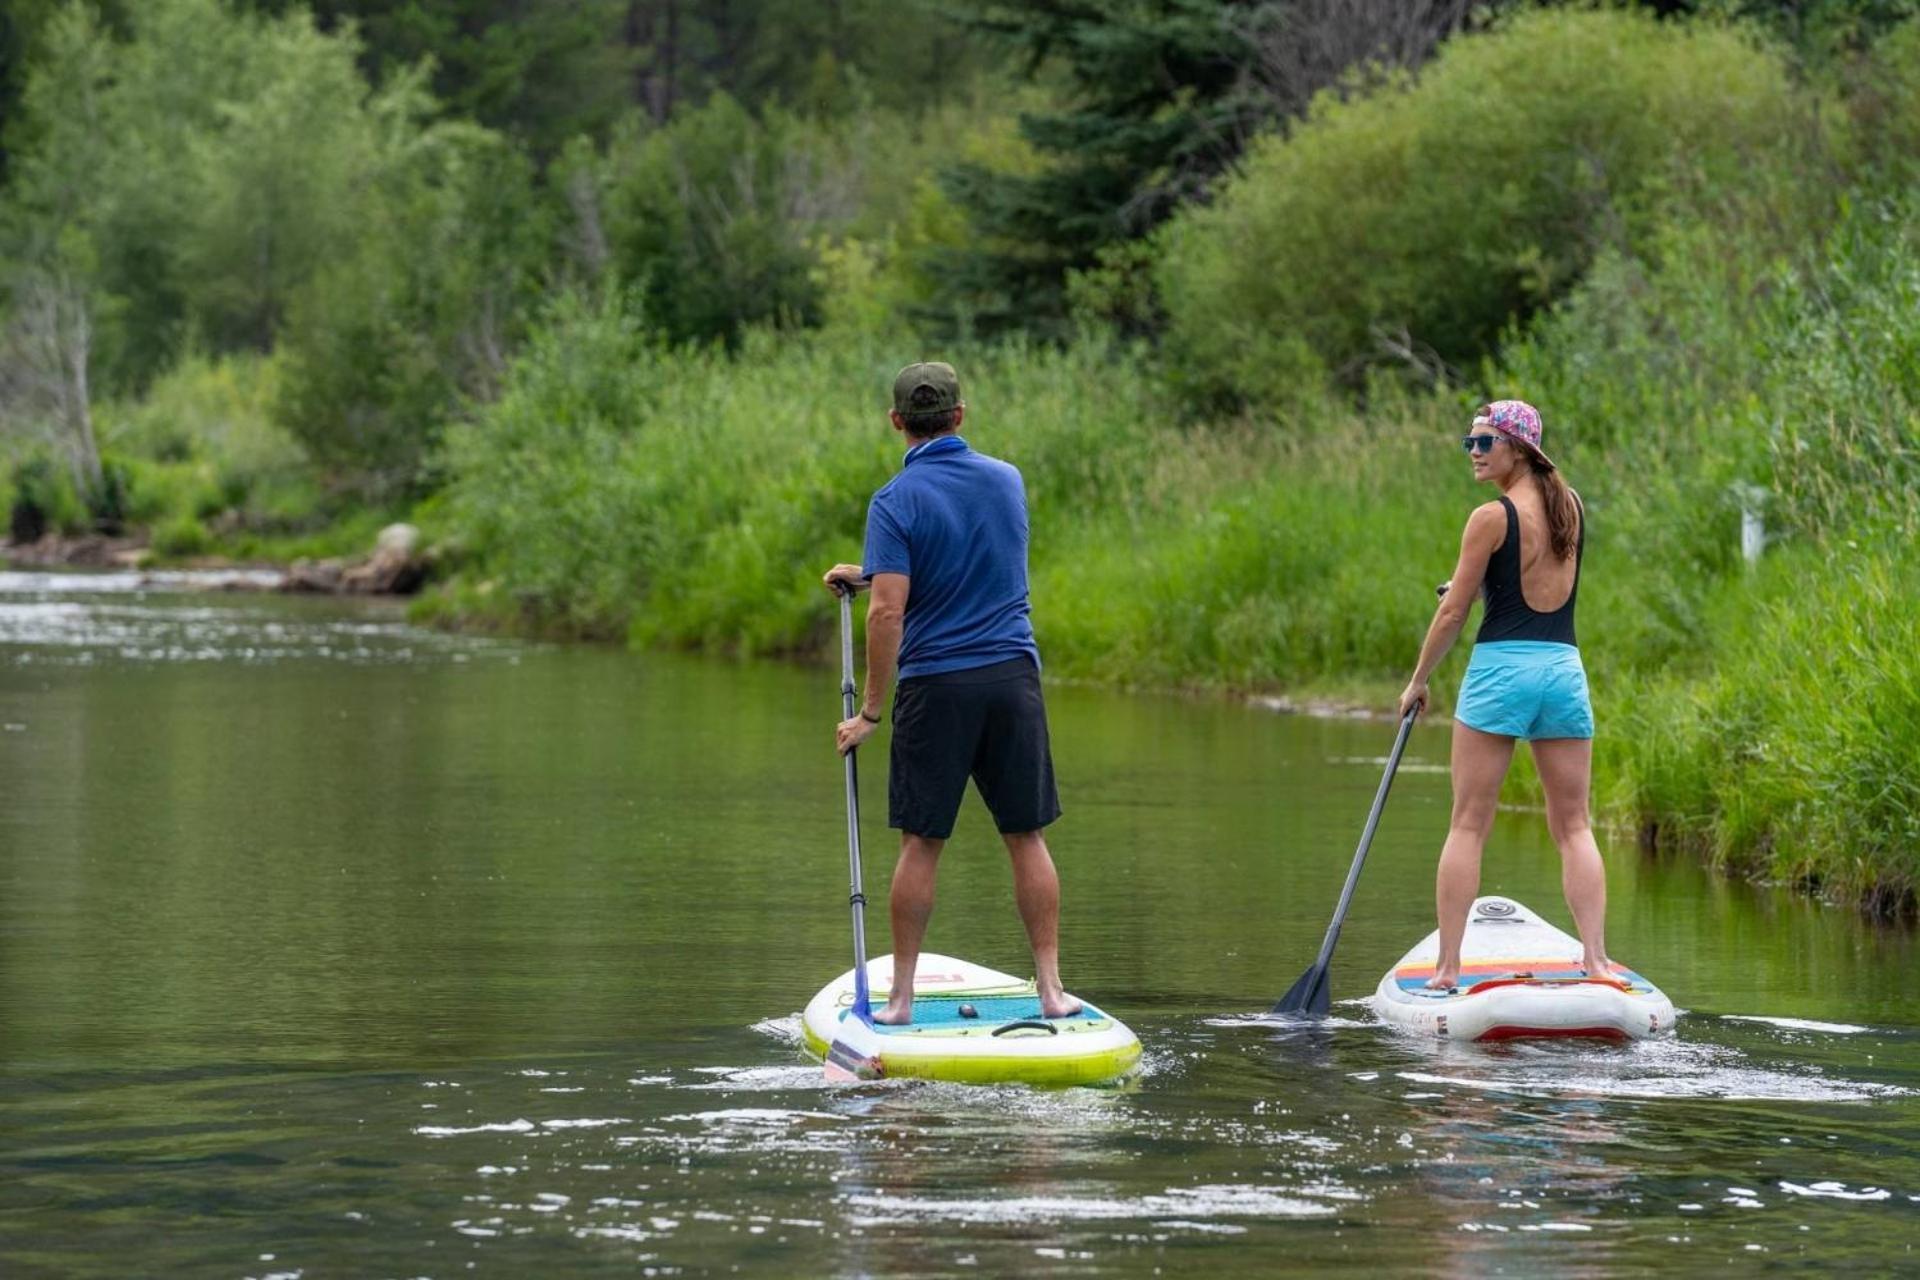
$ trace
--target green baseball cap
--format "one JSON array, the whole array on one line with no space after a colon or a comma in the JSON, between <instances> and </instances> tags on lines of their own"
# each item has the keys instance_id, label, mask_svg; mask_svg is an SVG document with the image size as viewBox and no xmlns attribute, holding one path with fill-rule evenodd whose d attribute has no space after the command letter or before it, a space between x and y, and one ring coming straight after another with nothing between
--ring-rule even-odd
<instances>
[{"instance_id":1,"label":"green baseball cap","mask_svg":"<svg viewBox=\"0 0 1920 1280\"><path fill-rule=\"evenodd\" d=\"M902 415L931 413L954 409L961 404L958 375L951 365L941 362L924 362L908 365L897 375L893 390L894 410Z\"/></svg>"}]
</instances>

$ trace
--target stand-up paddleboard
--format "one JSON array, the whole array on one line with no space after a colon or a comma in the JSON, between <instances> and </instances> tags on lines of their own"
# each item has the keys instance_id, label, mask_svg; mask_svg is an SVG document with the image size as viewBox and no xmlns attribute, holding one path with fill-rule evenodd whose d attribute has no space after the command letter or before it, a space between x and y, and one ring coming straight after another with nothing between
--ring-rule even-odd
<instances>
[{"instance_id":1,"label":"stand-up paddleboard","mask_svg":"<svg viewBox=\"0 0 1920 1280\"><path fill-rule=\"evenodd\" d=\"M1019 1082L1044 1085L1102 1084L1117 1080L1132 1072L1142 1052L1138 1039L1127 1026L1089 1003L1071 1018L1043 1018L1035 984L983 966L936 954L922 953L916 969L913 1023L904 1027L873 1024L883 1076L914 1077L968 1083ZM823 1061L855 1002L855 970L849 970L822 989L803 1011L803 1030L807 1052ZM871 997L876 1007L887 999L892 980L892 958L884 955L867 963Z\"/></svg>"},{"instance_id":2,"label":"stand-up paddleboard","mask_svg":"<svg viewBox=\"0 0 1920 1280\"><path fill-rule=\"evenodd\" d=\"M1459 986L1445 991L1425 986L1434 973L1440 947L1437 930L1409 952L1382 978L1372 1003L1382 1020L1421 1034L1443 1039L1486 1041L1542 1037L1585 1037L1621 1040L1642 1039L1671 1029L1677 1016L1671 1000L1644 977L1615 963L1612 975L1589 975L1580 967L1581 945L1575 938L1545 922L1522 905L1500 896L1476 899L1464 933Z\"/></svg>"}]
</instances>

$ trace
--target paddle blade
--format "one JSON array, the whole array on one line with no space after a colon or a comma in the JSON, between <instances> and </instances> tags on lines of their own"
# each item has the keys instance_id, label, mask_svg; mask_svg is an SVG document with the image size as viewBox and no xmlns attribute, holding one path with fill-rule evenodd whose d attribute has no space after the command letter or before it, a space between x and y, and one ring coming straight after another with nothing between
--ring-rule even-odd
<instances>
[{"instance_id":1,"label":"paddle blade","mask_svg":"<svg viewBox=\"0 0 1920 1280\"><path fill-rule=\"evenodd\" d=\"M829 1048L823 1064L826 1081L833 1083L849 1083L883 1078L885 1071L880 1055L881 1047L879 1036L867 1025L854 1017L846 1017Z\"/></svg>"},{"instance_id":2,"label":"paddle blade","mask_svg":"<svg viewBox=\"0 0 1920 1280\"><path fill-rule=\"evenodd\" d=\"M1330 1010L1330 974L1327 966L1317 964L1307 970L1275 1005L1271 1013L1281 1016L1317 1018L1326 1016Z\"/></svg>"}]
</instances>

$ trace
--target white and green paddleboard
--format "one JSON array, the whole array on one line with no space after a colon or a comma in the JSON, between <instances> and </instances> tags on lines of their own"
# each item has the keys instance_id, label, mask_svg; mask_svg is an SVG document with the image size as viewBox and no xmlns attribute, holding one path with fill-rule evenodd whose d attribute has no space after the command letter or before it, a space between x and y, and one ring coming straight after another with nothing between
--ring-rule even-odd
<instances>
[{"instance_id":1,"label":"white and green paddleboard","mask_svg":"<svg viewBox=\"0 0 1920 1280\"><path fill-rule=\"evenodd\" d=\"M1588 974L1580 967L1581 943L1511 899L1489 896L1474 901L1463 937L1459 983L1446 990L1427 987L1438 962L1439 933L1431 933L1383 976L1372 1005L1382 1020L1425 1036L1454 1040L1482 1041L1558 1037L1638 1040L1672 1030L1677 1013L1670 999L1641 974L1616 963L1611 974Z\"/></svg>"},{"instance_id":2,"label":"white and green paddleboard","mask_svg":"<svg viewBox=\"0 0 1920 1280\"><path fill-rule=\"evenodd\" d=\"M1078 1014L1061 1018L1043 1017L1034 982L952 957L923 952L916 967L913 1023L898 1027L875 1025L884 1075L973 1083L1020 1082L1045 1085L1103 1084L1119 1080L1134 1071L1142 1050L1138 1038L1125 1024L1086 1001ZM854 971L850 969L826 985L805 1008L802 1021L806 1050L823 1060L854 1000ZM888 999L892 982L892 956L872 958L867 966L872 1005L877 1008Z\"/></svg>"}]
</instances>

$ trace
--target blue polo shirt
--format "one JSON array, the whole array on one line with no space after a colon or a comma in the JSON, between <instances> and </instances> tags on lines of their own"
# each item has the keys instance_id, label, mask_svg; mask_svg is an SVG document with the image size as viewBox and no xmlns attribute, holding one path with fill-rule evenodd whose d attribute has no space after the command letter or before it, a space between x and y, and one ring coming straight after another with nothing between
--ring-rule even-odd
<instances>
[{"instance_id":1,"label":"blue polo shirt","mask_svg":"<svg viewBox=\"0 0 1920 1280\"><path fill-rule=\"evenodd\" d=\"M1030 620L1027 573L1028 523L1023 481L1017 467L974 451L956 434L919 443L907 452L902 471L872 497L868 515L863 565L865 574L900 573L911 578L897 673L901 679L986 666L1024 655L1039 663Z\"/></svg>"}]
</instances>

